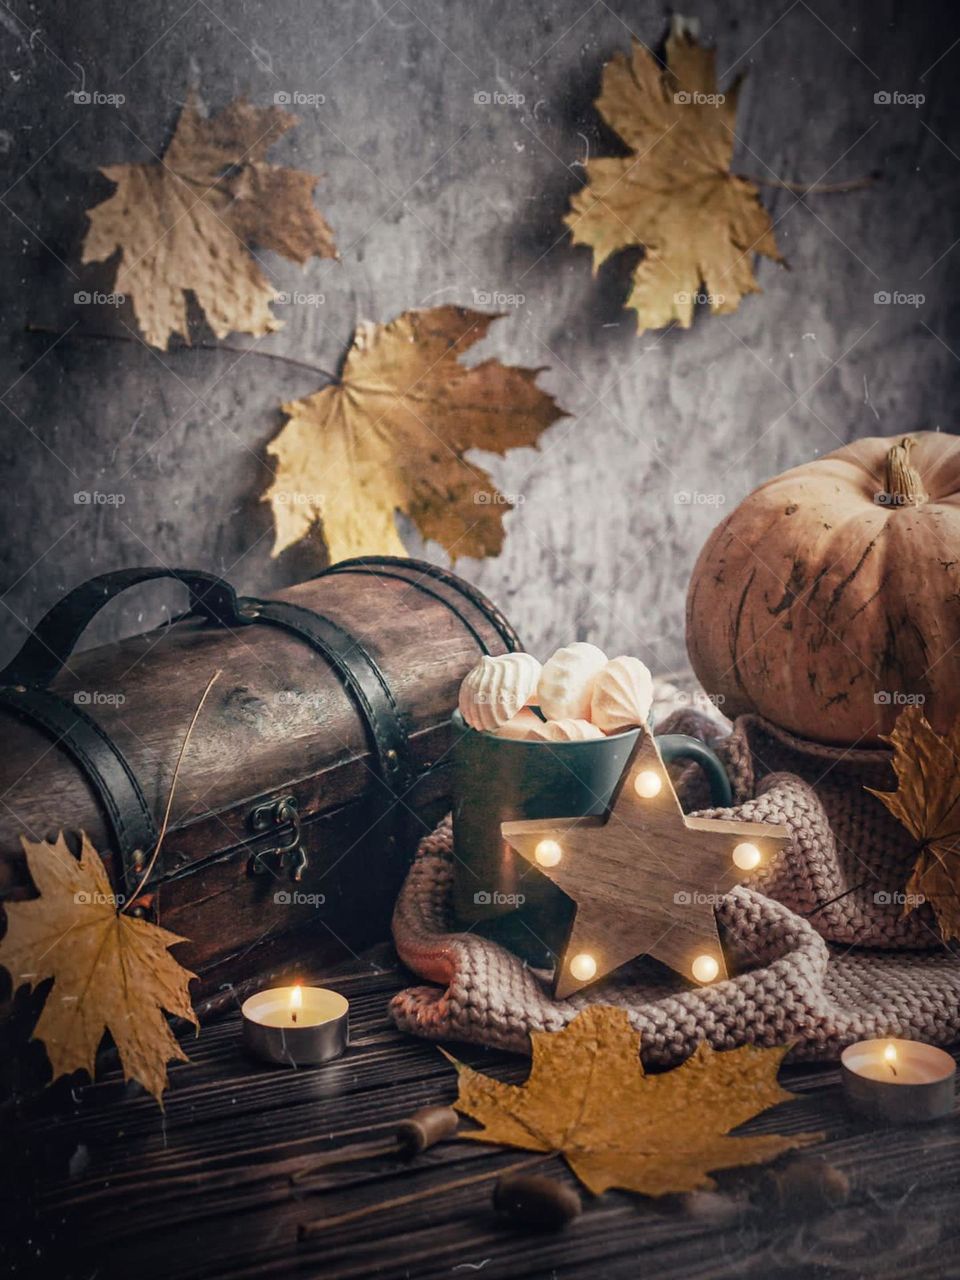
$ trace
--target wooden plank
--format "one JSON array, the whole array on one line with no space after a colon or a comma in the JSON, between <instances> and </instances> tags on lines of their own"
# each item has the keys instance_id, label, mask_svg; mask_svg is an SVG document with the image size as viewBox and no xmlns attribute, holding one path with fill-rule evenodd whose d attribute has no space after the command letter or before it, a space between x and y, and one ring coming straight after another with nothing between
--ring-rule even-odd
<instances>
[{"instance_id":1,"label":"wooden plank","mask_svg":"<svg viewBox=\"0 0 960 1280\"><path fill-rule=\"evenodd\" d=\"M560 1237L524 1234L498 1220L490 1204L493 1181L443 1192L447 1182L480 1171L496 1171L524 1157L520 1153L457 1142L440 1145L408 1165L386 1157L329 1172L305 1187L290 1187L289 1172L319 1150L384 1131L417 1106L453 1099L454 1073L433 1045L399 1034L388 1020L385 1004L406 978L380 952L323 980L350 998L354 1039L347 1056L324 1067L293 1071L252 1064L241 1051L236 1010L185 1043L193 1061L173 1067L165 1113L139 1091L125 1088L113 1068L96 1084L73 1089L59 1087L4 1120L5 1198L18 1229L6 1242L42 1276L198 1280L255 1280L299 1274L338 1280L375 1276L380 1280L428 1280L481 1274L501 1280L554 1276L633 1280L646 1273L662 1280L721 1280L725 1277L907 1277L918 1280L956 1276L960 1220L960 1128L954 1120L920 1129L875 1129L850 1117L842 1105L835 1065L789 1066L783 1078L800 1097L751 1123L750 1132L791 1132L822 1128L828 1137L817 1151L850 1176L854 1194L845 1208L810 1220L783 1219L750 1205L759 1170L720 1174L720 1193L652 1202L613 1191L595 1200L584 1194L585 1214ZM297 1243L298 1222L369 1206L422 1189L440 1189L429 1199L338 1226L308 1242ZM526 1078L527 1060L470 1046L454 1046L458 1056L512 1083ZM559 1158L551 1158L542 1169L575 1185Z\"/></svg>"}]
</instances>

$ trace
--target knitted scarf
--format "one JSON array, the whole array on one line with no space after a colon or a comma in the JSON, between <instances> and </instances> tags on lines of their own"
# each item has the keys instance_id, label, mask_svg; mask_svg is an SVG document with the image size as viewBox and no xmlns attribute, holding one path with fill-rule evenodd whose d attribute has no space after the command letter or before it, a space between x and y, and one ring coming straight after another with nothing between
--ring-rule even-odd
<instances>
[{"instance_id":1,"label":"knitted scarf","mask_svg":"<svg viewBox=\"0 0 960 1280\"><path fill-rule=\"evenodd\" d=\"M397 903L392 926L398 952L405 965L433 985L412 986L392 999L391 1014L401 1029L433 1039L461 1039L529 1053L531 1031L559 1030L587 1004L602 1003L624 1007L641 1036L641 1056L649 1064L674 1065L704 1039L717 1049L794 1042L794 1059L830 1059L855 1040L889 1035L946 1044L960 1038L960 953L943 944L928 904L906 913L899 899L917 853L910 837L866 787L895 789L889 751L831 748L799 740L755 716L740 717L730 732L696 710L685 709L672 714L656 731L690 733L707 742L722 757L734 787L735 805L730 810L704 809L705 784L696 766L687 766L676 780L683 807L710 816L783 823L793 841L767 866L726 895L715 909L731 977L709 987L693 988L682 978L642 958L565 1001L552 999L549 974L532 969L493 940L456 930L450 905L454 866L450 818L422 841Z\"/></svg>"}]
</instances>

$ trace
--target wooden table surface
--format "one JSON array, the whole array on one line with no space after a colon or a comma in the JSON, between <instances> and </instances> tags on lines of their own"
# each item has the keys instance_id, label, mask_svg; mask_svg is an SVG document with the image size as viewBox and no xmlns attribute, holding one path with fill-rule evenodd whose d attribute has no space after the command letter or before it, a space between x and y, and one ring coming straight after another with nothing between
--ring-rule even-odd
<instances>
[{"instance_id":1,"label":"wooden table surface","mask_svg":"<svg viewBox=\"0 0 960 1280\"><path fill-rule=\"evenodd\" d=\"M321 977L351 1000L352 1045L342 1060L298 1071L256 1065L241 1050L237 1009L184 1040L192 1061L173 1067L164 1110L110 1069L95 1085L57 1088L5 1118L3 1126L3 1201L10 1215L3 1233L10 1276L150 1279L315 1276L330 1280L372 1276L400 1280L439 1277L566 1277L677 1280L796 1277L960 1277L960 1124L956 1118L923 1128L875 1130L844 1112L836 1066L785 1068L783 1079L800 1097L751 1123L751 1131L826 1130L820 1151L853 1182L848 1205L814 1217L759 1208L750 1199L762 1174L753 1170L719 1175L719 1192L655 1202L612 1191L596 1200L584 1193L584 1214L561 1235L528 1233L501 1221L490 1207L493 1182L442 1190L447 1183L514 1164L523 1154L454 1140L406 1164L388 1157L329 1172L308 1192L292 1186L288 1176L313 1154L340 1143L388 1133L395 1122L420 1106L451 1102L456 1092L454 1071L434 1046L397 1032L387 1017L387 999L408 979L384 947ZM429 1188L438 1192L426 1200L382 1210L298 1244L297 1223L367 1207ZM461 1058L514 1083L524 1080L526 1059L459 1045ZM539 1168L575 1184L558 1157Z\"/></svg>"}]
</instances>

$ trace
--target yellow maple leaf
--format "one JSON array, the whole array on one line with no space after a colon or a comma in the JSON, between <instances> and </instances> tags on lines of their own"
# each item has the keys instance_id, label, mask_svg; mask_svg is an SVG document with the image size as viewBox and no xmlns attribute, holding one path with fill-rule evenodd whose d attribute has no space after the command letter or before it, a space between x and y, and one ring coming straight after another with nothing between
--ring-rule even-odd
<instances>
[{"instance_id":1,"label":"yellow maple leaf","mask_svg":"<svg viewBox=\"0 0 960 1280\"><path fill-rule=\"evenodd\" d=\"M258 108L239 98L209 120L200 114L196 97L191 93L163 159L154 163L109 165L100 171L118 187L113 195L87 213L90 224L83 243L82 262L102 261L120 252L114 290L131 298L135 317L148 343L164 349L173 332L189 341L186 293L192 292L218 339L233 331L262 335L282 327L269 308L277 296L247 246L254 243L303 264L312 256L337 257L332 232L312 202L317 175L267 163L262 157L299 120L277 106Z\"/></svg>"},{"instance_id":2,"label":"yellow maple leaf","mask_svg":"<svg viewBox=\"0 0 960 1280\"><path fill-rule=\"evenodd\" d=\"M125 1078L138 1080L159 1102L167 1083L167 1061L188 1059L171 1031L163 1010L198 1024L187 989L194 976L169 955L168 948L184 939L151 923L118 912L104 864L86 835L82 835L80 860L73 856L61 832L55 843L22 841L30 875L40 895L37 899L6 903L7 931L0 945L0 962L11 974L14 990L24 984L33 988L52 977L54 981L33 1034L45 1044L55 1078L82 1068L93 1078L96 1052L107 1030L116 1044Z\"/></svg>"},{"instance_id":3,"label":"yellow maple leaf","mask_svg":"<svg viewBox=\"0 0 960 1280\"><path fill-rule=\"evenodd\" d=\"M535 445L542 430L566 414L535 383L540 370L505 366L493 358L467 369L458 358L483 337L497 316L452 306L405 312L387 324L359 323L339 381L302 400L282 405L289 419L266 450L277 459L275 478L262 500L271 502L275 525L274 557L306 535L320 520L331 561L364 554L407 554L394 525L396 511L407 513L424 537L439 542L453 557L497 555L503 543L503 515L512 505L482 468L464 460L471 448L504 454L508 448Z\"/></svg>"},{"instance_id":4,"label":"yellow maple leaf","mask_svg":"<svg viewBox=\"0 0 960 1280\"><path fill-rule=\"evenodd\" d=\"M944 939L960 939L960 720L944 738L935 732L919 706L910 705L899 714L892 733L884 738L894 747L893 766L899 786L895 793L866 789L879 798L919 844L917 860L905 889L905 914L924 901L931 904Z\"/></svg>"},{"instance_id":5,"label":"yellow maple leaf","mask_svg":"<svg viewBox=\"0 0 960 1280\"><path fill-rule=\"evenodd\" d=\"M794 1097L777 1084L777 1071L788 1048L767 1049L747 1046L718 1054L702 1041L690 1058L673 1070L647 1076L639 1059L640 1038L623 1009L595 1005L580 1012L562 1031L532 1034L532 1064L528 1080L521 1086L506 1085L455 1061L460 1079L455 1108L485 1126L462 1137L529 1150L561 1153L582 1183L595 1195L614 1187L654 1196L713 1187L710 1171L766 1162L786 1151L821 1139L821 1134L730 1136L730 1131L770 1107Z\"/></svg>"},{"instance_id":6,"label":"yellow maple leaf","mask_svg":"<svg viewBox=\"0 0 960 1280\"><path fill-rule=\"evenodd\" d=\"M666 43L667 66L663 70L645 46L634 40L631 55L618 54L605 66L597 107L604 119L631 150L630 156L588 160L587 185L573 195L565 223L571 230L573 243L593 247L594 272L612 255L631 246L646 250L633 275L633 288L626 305L637 311L639 332L676 323L688 329L702 287L714 314L733 313L744 294L760 291L751 266L754 252L781 262L769 217L753 184L730 172L739 82L722 94L717 91L714 51L699 46L678 19Z\"/></svg>"}]
</instances>

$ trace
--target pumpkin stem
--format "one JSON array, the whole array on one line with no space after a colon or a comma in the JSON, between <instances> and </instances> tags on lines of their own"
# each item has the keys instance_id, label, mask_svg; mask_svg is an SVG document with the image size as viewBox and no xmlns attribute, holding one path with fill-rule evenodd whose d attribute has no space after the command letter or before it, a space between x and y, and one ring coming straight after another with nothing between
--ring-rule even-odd
<instances>
[{"instance_id":1,"label":"pumpkin stem","mask_svg":"<svg viewBox=\"0 0 960 1280\"><path fill-rule=\"evenodd\" d=\"M911 436L905 436L899 443L891 447L887 453L885 471L885 499L891 505L902 506L906 505L917 506L927 501L929 496L924 487L920 473L910 462L909 455L916 442Z\"/></svg>"}]
</instances>

